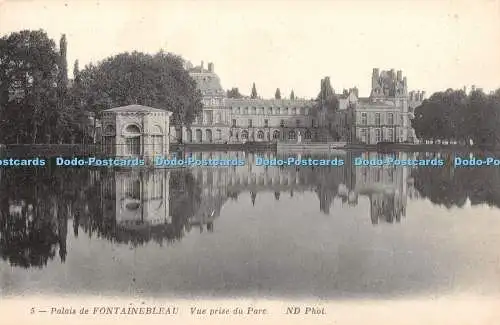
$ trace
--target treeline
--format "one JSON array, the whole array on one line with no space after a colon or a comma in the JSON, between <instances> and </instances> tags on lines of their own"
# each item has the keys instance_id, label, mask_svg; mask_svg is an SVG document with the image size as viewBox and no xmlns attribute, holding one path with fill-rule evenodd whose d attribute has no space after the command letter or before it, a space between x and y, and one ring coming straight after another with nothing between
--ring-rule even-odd
<instances>
[{"instance_id":1,"label":"treeline","mask_svg":"<svg viewBox=\"0 0 500 325\"><path fill-rule=\"evenodd\" d=\"M414 186L421 196L429 199L432 203L450 208L455 207L463 207L469 198L471 205L486 205L500 208L500 168L491 167L479 168L455 168L450 165L439 168L420 168L416 169L411 173L415 181ZM443 159L449 161L453 161L453 154L447 154ZM475 154L476 158L480 159L485 158ZM422 157L422 159L429 159L429 157Z\"/></svg>"},{"instance_id":2,"label":"treeline","mask_svg":"<svg viewBox=\"0 0 500 325\"><path fill-rule=\"evenodd\" d=\"M412 122L412 126L415 130L417 138L426 142L448 141L466 144L474 144L481 147L486 147L497 146L500 142L500 129L498 126L500 123L500 89L490 94L486 94L481 90L473 90L468 94L463 90L455 90L449 89L444 92L439 92L435 93L428 99L424 100L422 104L415 109L415 116Z\"/></svg>"},{"instance_id":3,"label":"treeline","mask_svg":"<svg viewBox=\"0 0 500 325\"><path fill-rule=\"evenodd\" d=\"M95 141L95 122L102 110L123 105L138 104L173 111L172 121L174 125L189 125L202 110L201 94L196 88L195 82L184 68L184 62L181 57L161 51L153 55L138 52L118 54L95 64L88 64L81 71L77 60L73 66L73 78L68 80L68 64L66 59L67 43L64 35L60 38L59 46L42 30L35 31L25 30L5 36L0 39L0 143L62 143Z\"/></svg>"}]
</instances>

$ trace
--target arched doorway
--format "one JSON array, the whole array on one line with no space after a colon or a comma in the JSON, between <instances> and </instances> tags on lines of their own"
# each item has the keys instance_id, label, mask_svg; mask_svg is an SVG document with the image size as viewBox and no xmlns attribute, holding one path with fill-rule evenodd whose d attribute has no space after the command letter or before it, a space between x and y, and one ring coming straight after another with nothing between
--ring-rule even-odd
<instances>
[{"instance_id":1,"label":"arched doorway","mask_svg":"<svg viewBox=\"0 0 500 325\"><path fill-rule=\"evenodd\" d=\"M213 130L208 129L204 132L206 133L206 138L209 143L212 143L213 142L212 131Z\"/></svg>"},{"instance_id":2,"label":"arched doorway","mask_svg":"<svg viewBox=\"0 0 500 325\"><path fill-rule=\"evenodd\" d=\"M125 147L124 154L127 155L133 156L137 156L141 155L141 133L140 129L137 125L133 124L129 124L125 129L124 135L125 139Z\"/></svg>"},{"instance_id":3,"label":"arched doorway","mask_svg":"<svg viewBox=\"0 0 500 325\"><path fill-rule=\"evenodd\" d=\"M241 132L241 140L243 141L247 141L248 139L248 131L245 130Z\"/></svg>"},{"instance_id":4,"label":"arched doorway","mask_svg":"<svg viewBox=\"0 0 500 325\"><path fill-rule=\"evenodd\" d=\"M196 129L196 142L197 142L201 143L202 141L202 131L200 129Z\"/></svg>"}]
</instances>

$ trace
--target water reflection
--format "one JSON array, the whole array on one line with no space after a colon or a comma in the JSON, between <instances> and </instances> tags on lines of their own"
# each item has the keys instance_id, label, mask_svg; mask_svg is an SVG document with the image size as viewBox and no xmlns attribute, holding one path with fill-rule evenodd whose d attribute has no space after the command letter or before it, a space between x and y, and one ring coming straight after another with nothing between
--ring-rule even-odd
<instances>
[{"instance_id":1,"label":"water reflection","mask_svg":"<svg viewBox=\"0 0 500 325\"><path fill-rule=\"evenodd\" d=\"M311 212L319 210L325 215L334 216L356 208L363 197L369 200L369 208L363 213L372 224L400 222L405 217L408 201L426 198L436 204L463 207L469 200L472 205L483 204L500 207L500 168L453 168L449 165L441 168L377 167L354 167L350 162L360 154L367 159L381 157L378 153L348 153L342 157L347 163L341 167L267 167L254 165L257 156L274 157L273 153L253 154L241 152L226 153L194 153L199 158L244 158L248 162L246 166L225 168L199 168L176 170L148 169L141 170L75 169L8 169L3 171L0 190L0 254L11 266L25 268L43 268L56 257L63 263L72 252L67 246L68 226L72 227L73 237L86 236L91 239L103 239L114 244L138 247L150 242L161 246L174 244L191 232L212 234L217 231L216 223L225 205L231 202L242 206L242 215L252 213L240 200L249 196L249 209L258 209L260 200L267 196L278 202L287 198L300 199L307 193L314 193L318 200L306 202ZM428 158L431 154L396 153L399 159ZM443 159L452 159L450 154Z\"/></svg>"}]
</instances>

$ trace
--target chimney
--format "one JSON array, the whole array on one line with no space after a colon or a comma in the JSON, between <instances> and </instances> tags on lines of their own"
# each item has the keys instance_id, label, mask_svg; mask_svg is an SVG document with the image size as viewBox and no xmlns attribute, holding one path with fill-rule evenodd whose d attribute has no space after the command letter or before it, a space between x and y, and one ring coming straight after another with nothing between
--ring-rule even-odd
<instances>
[{"instance_id":1,"label":"chimney","mask_svg":"<svg viewBox=\"0 0 500 325\"><path fill-rule=\"evenodd\" d=\"M212 62L208 63L208 70L211 74L212 73L214 72L214 66Z\"/></svg>"},{"instance_id":2,"label":"chimney","mask_svg":"<svg viewBox=\"0 0 500 325\"><path fill-rule=\"evenodd\" d=\"M402 81L402 70L398 70L397 73L397 81Z\"/></svg>"},{"instance_id":3,"label":"chimney","mask_svg":"<svg viewBox=\"0 0 500 325\"><path fill-rule=\"evenodd\" d=\"M201 67L200 65L202 71L204 68L204 61L201 61Z\"/></svg>"},{"instance_id":4,"label":"chimney","mask_svg":"<svg viewBox=\"0 0 500 325\"><path fill-rule=\"evenodd\" d=\"M410 91L409 93L409 97L410 101L413 101L414 99L414 91Z\"/></svg>"}]
</instances>

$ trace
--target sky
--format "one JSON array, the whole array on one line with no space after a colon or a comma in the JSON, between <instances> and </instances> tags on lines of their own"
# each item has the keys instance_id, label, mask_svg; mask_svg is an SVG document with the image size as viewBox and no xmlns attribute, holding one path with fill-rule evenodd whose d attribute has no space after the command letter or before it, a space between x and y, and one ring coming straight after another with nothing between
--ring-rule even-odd
<instances>
[{"instance_id":1,"label":"sky","mask_svg":"<svg viewBox=\"0 0 500 325\"><path fill-rule=\"evenodd\" d=\"M409 90L424 90L428 94L449 88L482 87L486 92L500 87L500 0L386 0L317 1L313 0L222 0L218 1L130 0L67 0L0 0L0 35L26 29L44 29L56 42L64 32L68 42L68 62L71 72L74 60L78 59L81 66L122 52L134 50L153 53L161 49L180 55L195 64L212 62L224 88L238 87L243 94L249 94L254 81L259 95L266 98L274 96L276 88L280 88L282 95L288 96L292 88L298 97L309 98L318 94L322 77L330 76L332 85L336 92L341 92L343 88L358 87L362 96L368 96L371 88L371 75L373 68L403 70L403 75L407 77Z\"/></svg>"}]
</instances>

